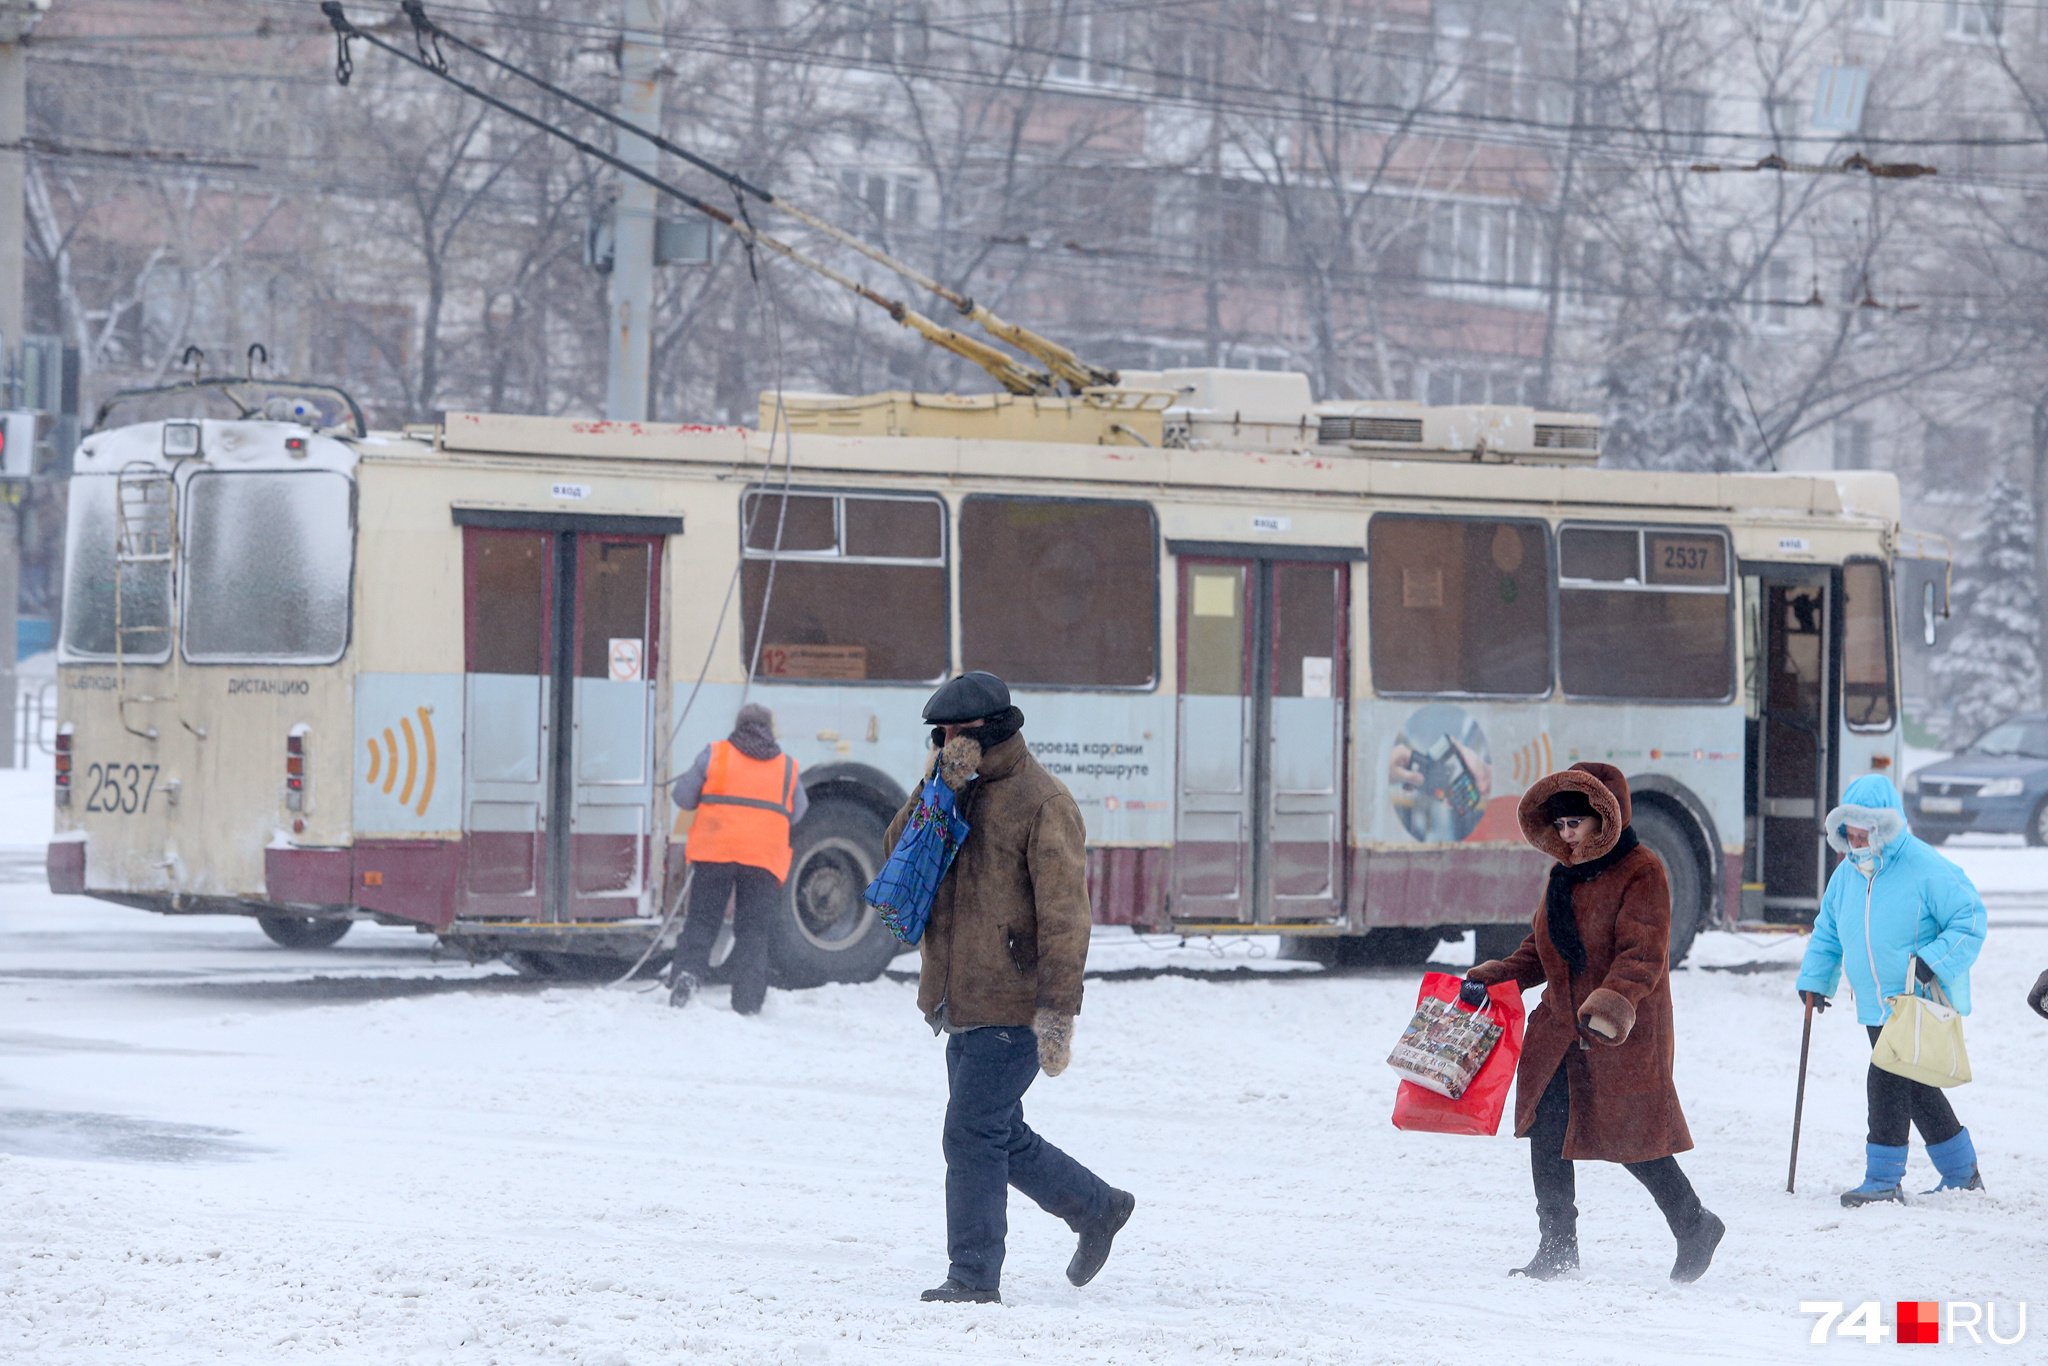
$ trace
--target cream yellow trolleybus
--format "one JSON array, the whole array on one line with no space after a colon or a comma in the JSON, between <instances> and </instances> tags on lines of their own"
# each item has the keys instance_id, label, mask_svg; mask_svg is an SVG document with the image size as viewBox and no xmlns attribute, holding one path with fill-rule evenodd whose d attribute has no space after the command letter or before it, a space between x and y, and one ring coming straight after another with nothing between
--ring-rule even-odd
<instances>
[{"instance_id":1,"label":"cream yellow trolleybus","mask_svg":"<svg viewBox=\"0 0 2048 1366\"><path fill-rule=\"evenodd\" d=\"M1082 803L1098 922L1191 934L1282 933L1299 949L1338 960L1421 962L1442 939L1478 926L1487 952L1523 933L1543 870L1514 827L1516 797L1544 772L1596 758L1629 774L1639 830L1674 877L1674 959L1703 925L1810 918L1828 870L1818 820L1851 778L1895 765L1899 744L1889 566L1898 540L1898 488L1888 474L1685 474L1599 469L1597 422L1521 409L1314 402L1301 375L1194 369L1141 375L1078 397L785 396L790 432L453 413L442 426L367 434L333 390L222 384L226 416L142 420L98 430L79 449L71 494L53 888L165 912L236 912L320 927L364 916L411 923L472 952L543 972L636 957L677 889L685 828L664 787L750 698L771 707L810 792L773 958L787 985L875 976L897 947L859 897L879 860L881 830L925 760L921 700L953 670L987 668L1010 680L1036 753Z\"/></svg>"}]
</instances>

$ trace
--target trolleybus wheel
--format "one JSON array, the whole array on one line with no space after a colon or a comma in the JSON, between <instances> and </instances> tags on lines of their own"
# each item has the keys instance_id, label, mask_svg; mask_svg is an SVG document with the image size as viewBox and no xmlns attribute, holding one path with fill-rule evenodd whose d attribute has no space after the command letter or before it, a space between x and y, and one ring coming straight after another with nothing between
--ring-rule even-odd
<instances>
[{"instance_id":1,"label":"trolleybus wheel","mask_svg":"<svg viewBox=\"0 0 2048 1366\"><path fill-rule=\"evenodd\" d=\"M263 933L276 944L289 948L314 949L330 947L346 935L354 923L351 919L336 917L259 916L257 921Z\"/></svg>"},{"instance_id":2,"label":"trolleybus wheel","mask_svg":"<svg viewBox=\"0 0 2048 1366\"><path fill-rule=\"evenodd\" d=\"M822 800L814 804L793 833L793 857L770 950L773 982L784 988L812 987L835 981L860 982L877 978L903 947L864 899L864 890L882 868L885 823L872 811L848 801Z\"/></svg>"},{"instance_id":3,"label":"trolleybus wheel","mask_svg":"<svg viewBox=\"0 0 2048 1366\"><path fill-rule=\"evenodd\" d=\"M1687 955L1701 923L1704 906L1701 868L1696 848L1678 819L1659 806L1637 805L1630 821L1642 844L1656 853L1663 863L1669 880L1672 912L1669 945L1669 964L1676 968Z\"/></svg>"}]
</instances>

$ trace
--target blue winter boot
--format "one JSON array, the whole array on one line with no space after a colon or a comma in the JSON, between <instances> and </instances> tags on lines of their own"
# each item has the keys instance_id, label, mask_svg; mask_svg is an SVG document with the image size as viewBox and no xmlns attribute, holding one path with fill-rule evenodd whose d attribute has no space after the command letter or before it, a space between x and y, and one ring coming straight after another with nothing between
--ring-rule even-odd
<instances>
[{"instance_id":1,"label":"blue winter boot","mask_svg":"<svg viewBox=\"0 0 2048 1366\"><path fill-rule=\"evenodd\" d=\"M1950 1139L1938 1144L1928 1144L1927 1152L1943 1178L1937 1187L1925 1194L1956 1190L1981 1190L1984 1186L1978 1171L1976 1154L1969 1133L1965 1127Z\"/></svg>"},{"instance_id":2,"label":"blue winter boot","mask_svg":"<svg viewBox=\"0 0 2048 1366\"><path fill-rule=\"evenodd\" d=\"M1905 1203L1901 1187L1909 1150L1905 1144L1897 1146L1866 1144L1866 1177L1861 1185L1842 1194L1841 1202L1844 1207L1852 1208L1879 1202Z\"/></svg>"}]
</instances>

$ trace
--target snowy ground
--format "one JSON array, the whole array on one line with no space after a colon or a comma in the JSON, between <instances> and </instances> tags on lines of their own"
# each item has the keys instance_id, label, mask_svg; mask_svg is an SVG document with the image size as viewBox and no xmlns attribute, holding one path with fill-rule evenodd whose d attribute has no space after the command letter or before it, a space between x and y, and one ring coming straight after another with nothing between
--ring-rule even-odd
<instances>
[{"instance_id":1,"label":"snowy ground","mask_svg":"<svg viewBox=\"0 0 2048 1366\"><path fill-rule=\"evenodd\" d=\"M1989 1191L1850 1213L1834 1197L1860 1175L1865 1039L1843 1010L1817 1023L1798 1195L1783 1191L1799 1031L1790 970L1800 938L1709 934L1674 983L1680 1027L1679 1085L1699 1148L1682 1161L1730 1231L1713 1271L1696 1287L1669 1284L1670 1239L1645 1194L1617 1167L1581 1165L1585 1274L1551 1286L1504 1277L1533 1250L1535 1229L1522 1143L1395 1132L1385 1054L1415 1000L1413 972L1331 974L1274 959L1270 940L1187 948L1119 933L1099 937L1072 1071L1030 1092L1032 1122L1140 1201L1103 1276L1079 1292L1061 1278L1072 1236L1029 1205L1014 1201L1004 1308L919 1305L945 1268L937 1128L944 1095L940 1045L920 1026L906 981L772 995L762 1018L732 1016L719 989L684 1012L640 992L535 986L493 969L433 961L427 938L364 925L326 954L282 951L236 919L171 920L43 892L36 860L1 856L0 964L0 1360L43 1363L334 1362L395 1363L954 1362L1763 1362L1811 1351L1799 1302L1918 1299L1996 1301L2048 1313L2045 1024L2025 1010L2023 991L2048 960L2048 851L1986 846L1952 852L2003 891L1969 1026L1977 1081L1955 1097L1978 1142ZM0 773L6 843L33 846L41 777ZM2042 1361L2048 1324L2015 1347L1954 1348L1949 1355ZM1825 1351L1854 1357L1865 1344L1837 1338ZM1934 1179L1916 1147L1914 1190Z\"/></svg>"}]
</instances>

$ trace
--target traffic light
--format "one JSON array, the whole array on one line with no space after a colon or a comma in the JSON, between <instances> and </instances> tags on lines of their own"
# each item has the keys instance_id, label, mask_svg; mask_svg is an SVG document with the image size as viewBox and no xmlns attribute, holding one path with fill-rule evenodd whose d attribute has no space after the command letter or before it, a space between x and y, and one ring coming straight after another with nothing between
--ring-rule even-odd
<instances>
[{"instance_id":1,"label":"traffic light","mask_svg":"<svg viewBox=\"0 0 2048 1366\"><path fill-rule=\"evenodd\" d=\"M37 413L29 410L0 411L0 478L27 478L34 473L36 457Z\"/></svg>"}]
</instances>

